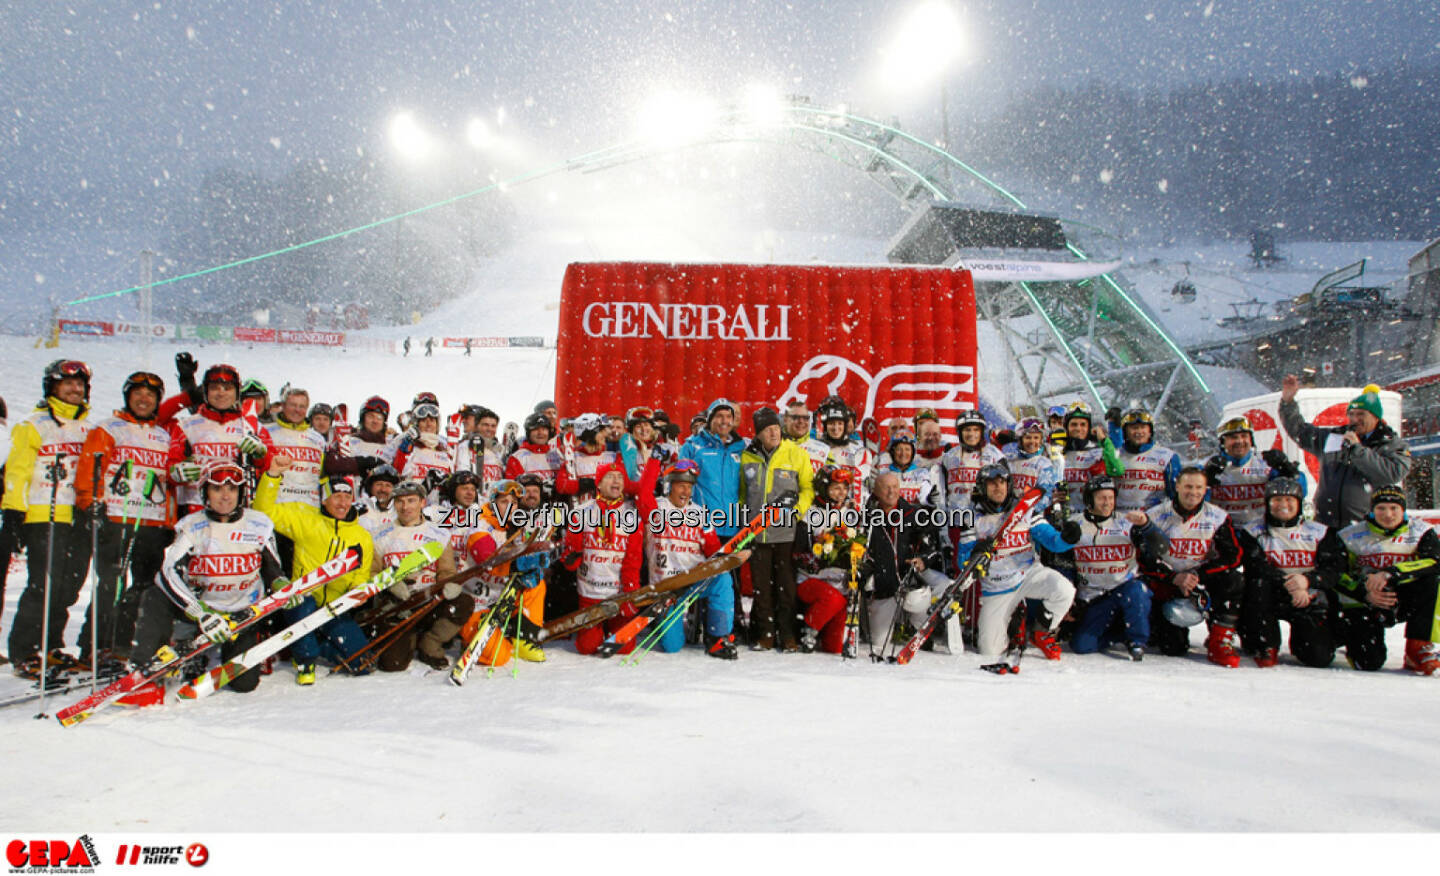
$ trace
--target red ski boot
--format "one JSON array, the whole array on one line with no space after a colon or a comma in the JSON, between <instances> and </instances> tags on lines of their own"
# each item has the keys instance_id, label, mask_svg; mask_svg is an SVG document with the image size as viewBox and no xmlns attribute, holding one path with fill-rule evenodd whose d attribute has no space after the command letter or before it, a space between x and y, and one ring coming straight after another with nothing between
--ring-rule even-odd
<instances>
[{"instance_id":1,"label":"red ski boot","mask_svg":"<svg viewBox=\"0 0 1440 876\"><path fill-rule=\"evenodd\" d=\"M1274 667L1278 664L1279 656L1278 649L1274 648L1267 648L1259 651L1254 655L1254 660L1257 667L1262 668L1270 668Z\"/></svg>"},{"instance_id":2,"label":"red ski boot","mask_svg":"<svg viewBox=\"0 0 1440 876\"><path fill-rule=\"evenodd\" d=\"M1060 660L1062 655L1062 648L1055 640L1052 633L1045 629L1036 629L1031 635L1030 639L1033 646L1040 650L1047 660L1056 661Z\"/></svg>"},{"instance_id":3,"label":"red ski boot","mask_svg":"<svg viewBox=\"0 0 1440 876\"><path fill-rule=\"evenodd\" d=\"M1440 647L1435 643L1421 640L1407 639L1405 651L1404 668L1422 675L1433 676L1440 674Z\"/></svg>"},{"instance_id":4,"label":"red ski boot","mask_svg":"<svg viewBox=\"0 0 1440 876\"><path fill-rule=\"evenodd\" d=\"M1217 665L1229 668L1238 668L1240 664L1240 654L1236 647L1235 638L1235 632L1232 627L1216 624L1211 627L1206 643L1209 661Z\"/></svg>"}]
</instances>

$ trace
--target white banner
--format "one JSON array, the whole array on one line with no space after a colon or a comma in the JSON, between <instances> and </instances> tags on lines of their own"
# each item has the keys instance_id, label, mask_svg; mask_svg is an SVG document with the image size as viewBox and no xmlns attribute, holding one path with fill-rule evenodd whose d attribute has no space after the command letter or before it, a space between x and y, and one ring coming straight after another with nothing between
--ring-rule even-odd
<instances>
[{"instance_id":1,"label":"white banner","mask_svg":"<svg viewBox=\"0 0 1440 876\"><path fill-rule=\"evenodd\" d=\"M999 281L1008 282L1029 281L1040 282L1075 281L1090 278L1117 270L1121 264L1119 260L1104 262L1042 262L976 259L966 262L959 266L969 269L976 281Z\"/></svg>"}]
</instances>

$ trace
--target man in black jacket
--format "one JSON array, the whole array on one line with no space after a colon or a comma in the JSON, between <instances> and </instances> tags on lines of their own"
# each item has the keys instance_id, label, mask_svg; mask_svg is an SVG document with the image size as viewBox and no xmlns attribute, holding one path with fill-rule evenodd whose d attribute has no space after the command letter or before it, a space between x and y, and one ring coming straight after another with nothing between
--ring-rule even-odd
<instances>
[{"instance_id":1,"label":"man in black jacket","mask_svg":"<svg viewBox=\"0 0 1440 876\"><path fill-rule=\"evenodd\" d=\"M938 529L929 518L930 509L912 504L901 497L899 475L886 470L876 478L870 504L871 514L883 515L883 519L870 527L866 538L867 552L859 572L868 598L868 620L872 648L883 646L895 623L897 610L903 609L912 627L924 622L932 597L950 583L942 571L946 557ZM933 646L939 653L949 653L947 642L958 642L958 621L953 620L955 639L944 639ZM946 631L938 630L932 641Z\"/></svg>"}]
</instances>

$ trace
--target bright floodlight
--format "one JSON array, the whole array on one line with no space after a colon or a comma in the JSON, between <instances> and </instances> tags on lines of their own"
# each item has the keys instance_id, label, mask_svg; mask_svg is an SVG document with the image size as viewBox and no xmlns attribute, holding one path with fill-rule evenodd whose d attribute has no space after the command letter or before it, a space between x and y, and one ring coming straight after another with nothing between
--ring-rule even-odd
<instances>
[{"instance_id":1,"label":"bright floodlight","mask_svg":"<svg viewBox=\"0 0 1440 876\"><path fill-rule=\"evenodd\" d=\"M676 92L662 92L651 97L642 105L638 119L639 137L652 144L663 147L685 144L702 138L714 128L718 120L718 109L712 101L701 97L684 95Z\"/></svg>"},{"instance_id":2,"label":"bright floodlight","mask_svg":"<svg viewBox=\"0 0 1440 876\"><path fill-rule=\"evenodd\" d=\"M744 119L749 124L761 127L772 127L780 125L784 119L785 102L777 89L766 85L756 83L746 87L742 95L741 104Z\"/></svg>"},{"instance_id":3,"label":"bright floodlight","mask_svg":"<svg viewBox=\"0 0 1440 876\"><path fill-rule=\"evenodd\" d=\"M409 160L422 160L430 154L433 148L432 138L419 125L409 112L401 112L392 118L389 127L389 133L392 144L401 155Z\"/></svg>"},{"instance_id":4,"label":"bright floodlight","mask_svg":"<svg viewBox=\"0 0 1440 876\"><path fill-rule=\"evenodd\" d=\"M882 80L886 87L896 90L903 90L926 84L940 74L963 50L964 32L959 18L950 5L942 0L928 0L912 12L905 20L895 38L883 52Z\"/></svg>"}]
</instances>

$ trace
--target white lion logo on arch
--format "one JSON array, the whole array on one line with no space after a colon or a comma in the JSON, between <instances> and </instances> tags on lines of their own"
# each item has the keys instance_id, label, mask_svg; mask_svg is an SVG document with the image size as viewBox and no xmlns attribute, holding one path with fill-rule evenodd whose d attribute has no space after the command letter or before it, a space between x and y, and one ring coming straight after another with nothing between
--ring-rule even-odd
<instances>
[{"instance_id":1,"label":"white lion logo on arch","mask_svg":"<svg viewBox=\"0 0 1440 876\"><path fill-rule=\"evenodd\" d=\"M864 404L859 409L860 418L872 417L882 423L896 416L910 418L921 408L933 408L940 414L942 424L950 424L956 411L976 406L974 372L970 366L939 364L903 364L886 366L872 375L863 367L843 357L832 355L818 355L806 361L792 378L776 405L782 410L792 402L807 402L811 397L837 394L849 400L864 396ZM807 384L819 386L807 390Z\"/></svg>"}]
</instances>

